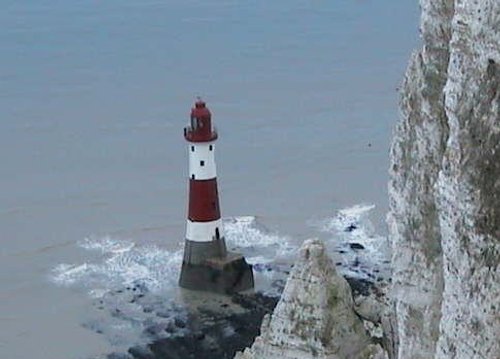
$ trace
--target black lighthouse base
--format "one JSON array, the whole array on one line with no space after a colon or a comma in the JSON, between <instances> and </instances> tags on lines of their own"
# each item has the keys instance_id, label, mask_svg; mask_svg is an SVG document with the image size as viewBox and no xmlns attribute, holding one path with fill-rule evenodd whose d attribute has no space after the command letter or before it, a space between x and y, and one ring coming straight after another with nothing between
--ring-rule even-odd
<instances>
[{"instance_id":1,"label":"black lighthouse base","mask_svg":"<svg viewBox=\"0 0 500 359\"><path fill-rule=\"evenodd\" d=\"M228 252L224 257L214 257L205 259L202 263L190 263L185 260L183 261L179 284L182 288L228 294L242 291L254 288L254 281L252 267L241 254Z\"/></svg>"}]
</instances>

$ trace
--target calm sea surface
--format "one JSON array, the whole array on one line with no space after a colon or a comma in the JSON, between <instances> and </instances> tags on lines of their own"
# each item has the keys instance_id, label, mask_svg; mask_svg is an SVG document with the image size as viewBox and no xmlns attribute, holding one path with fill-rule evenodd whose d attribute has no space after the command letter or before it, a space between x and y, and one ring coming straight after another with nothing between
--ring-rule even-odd
<instances>
[{"instance_id":1,"label":"calm sea surface","mask_svg":"<svg viewBox=\"0 0 500 359\"><path fill-rule=\"evenodd\" d=\"M267 1L87 0L1 0L0 23L0 298L0 359L59 359L86 358L109 351L109 341L81 325L91 309L86 291L70 286L58 286L50 277L60 263L85 263L90 255L75 244L89 236L112 236L138 243L151 243L169 250L177 247L184 235L186 189L187 149L181 132L196 96L202 96L207 102L219 132L217 163L223 216L255 216L272 231L288 236L298 243L312 234L311 221L332 216L338 209L361 203L376 205L371 217L378 233L385 233L386 190L389 140L397 115L398 88L411 51L418 41L418 2L406 0Z\"/></svg>"}]
</instances>

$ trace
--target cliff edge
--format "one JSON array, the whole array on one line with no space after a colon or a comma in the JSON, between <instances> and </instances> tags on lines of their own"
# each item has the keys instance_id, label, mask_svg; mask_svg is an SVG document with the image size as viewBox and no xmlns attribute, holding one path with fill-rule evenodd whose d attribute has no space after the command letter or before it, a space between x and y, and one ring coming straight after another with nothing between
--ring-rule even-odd
<instances>
[{"instance_id":1,"label":"cliff edge","mask_svg":"<svg viewBox=\"0 0 500 359\"><path fill-rule=\"evenodd\" d=\"M401 118L395 131L392 146L389 191L390 196L389 231L392 244L393 287L391 292L394 314L392 357L398 358L489 358L500 358L500 106L500 2L496 0L473 1L421 0L422 15L421 19L422 49L413 55L406 73L401 100Z\"/></svg>"}]
</instances>

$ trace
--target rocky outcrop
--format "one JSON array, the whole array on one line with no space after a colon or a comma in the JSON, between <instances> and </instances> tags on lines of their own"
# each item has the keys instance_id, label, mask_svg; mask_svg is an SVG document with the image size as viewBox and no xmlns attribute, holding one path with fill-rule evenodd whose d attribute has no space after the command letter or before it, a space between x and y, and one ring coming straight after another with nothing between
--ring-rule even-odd
<instances>
[{"instance_id":1,"label":"rocky outcrop","mask_svg":"<svg viewBox=\"0 0 500 359\"><path fill-rule=\"evenodd\" d=\"M442 252L440 237L440 228L435 193L432 189L437 180L448 136L447 120L443 105L443 89L446 83L446 71L449 60L448 44L451 37L451 21L453 13L453 2L426 0L422 2L422 32L423 50L412 55L403 86L401 105L402 118L395 130L392 147L389 190L390 200L390 209L388 221L393 250L392 264L394 289L393 293L397 320L397 331L394 336L406 353L413 353L413 358L429 359L433 357L439 329L441 298L443 289Z\"/></svg>"},{"instance_id":2,"label":"rocky outcrop","mask_svg":"<svg viewBox=\"0 0 500 359\"><path fill-rule=\"evenodd\" d=\"M261 328L261 335L257 337L252 347L239 354L235 358L244 359L295 359L320 358L339 359L384 358L384 354L378 346L369 345L370 341L363 326L362 320L354 313L351 289L345 279L337 274L331 260L327 255L323 243L316 240L307 240L301 248L298 259L289 277L280 300L272 315L265 318Z\"/></svg>"},{"instance_id":3,"label":"rocky outcrop","mask_svg":"<svg viewBox=\"0 0 500 359\"><path fill-rule=\"evenodd\" d=\"M421 0L422 12L421 28L423 48L412 56L406 75L402 92L401 119L395 131L392 147L389 190L390 198L389 229L393 251L393 345L392 356L398 358L500 358L500 272L500 25L500 2L496 0Z\"/></svg>"}]
</instances>

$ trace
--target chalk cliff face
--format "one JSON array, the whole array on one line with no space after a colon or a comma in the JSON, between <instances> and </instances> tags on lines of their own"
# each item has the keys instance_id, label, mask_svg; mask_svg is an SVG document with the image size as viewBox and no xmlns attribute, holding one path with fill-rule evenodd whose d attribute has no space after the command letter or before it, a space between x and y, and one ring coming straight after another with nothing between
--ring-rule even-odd
<instances>
[{"instance_id":1,"label":"chalk cliff face","mask_svg":"<svg viewBox=\"0 0 500 359\"><path fill-rule=\"evenodd\" d=\"M500 99L500 2L496 0L421 0L422 13L421 28L423 48L412 56L406 75L402 92L401 119L395 131L392 147L389 190L390 196L389 230L393 249L393 283L392 294L395 317L393 357L401 358L500 358Z\"/></svg>"},{"instance_id":2,"label":"chalk cliff face","mask_svg":"<svg viewBox=\"0 0 500 359\"><path fill-rule=\"evenodd\" d=\"M422 49L412 55L403 84L401 102L401 117L395 130L392 146L389 189L390 205L388 221L392 250L393 273L389 314L382 316L386 347L392 359L500 359L500 0L421 0L422 15L421 19ZM337 275L320 242L308 241L301 250L300 258L289 278L282 297L272 316L264 321L261 334L252 347L236 357L241 359L372 358L386 357L380 349L369 344L360 320L353 313L352 297L347 283Z\"/></svg>"},{"instance_id":3,"label":"chalk cliff face","mask_svg":"<svg viewBox=\"0 0 500 359\"><path fill-rule=\"evenodd\" d=\"M344 278L337 274L331 261L325 252L324 244L316 240L307 240L300 250L299 257L290 275L280 300L271 317L265 318L261 330L261 335L257 337L252 347L235 357L241 359L299 359L318 358L341 359L369 358L370 353L375 352L376 348L368 347L369 341L361 320L353 311L353 301L350 287Z\"/></svg>"}]
</instances>

